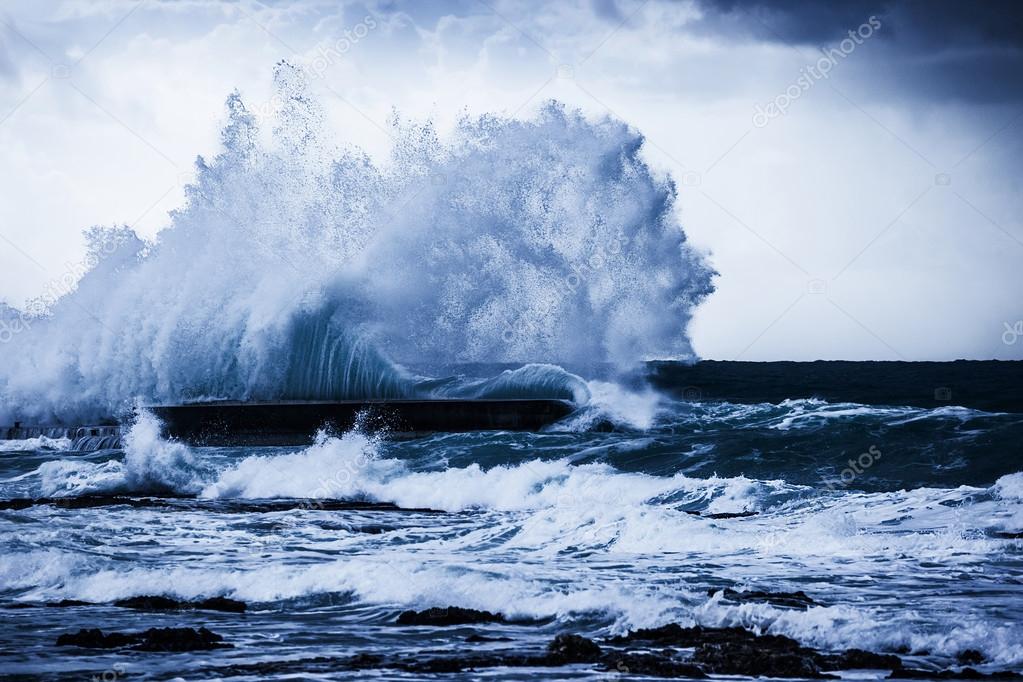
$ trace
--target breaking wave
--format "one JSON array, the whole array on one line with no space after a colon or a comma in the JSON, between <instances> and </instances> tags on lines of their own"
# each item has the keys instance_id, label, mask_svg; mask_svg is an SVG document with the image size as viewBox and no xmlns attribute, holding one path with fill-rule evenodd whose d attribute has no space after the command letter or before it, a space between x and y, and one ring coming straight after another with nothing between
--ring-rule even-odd
<instances>
[{"instance_id":1,"label":"breaking wave","mask_svg":"<svg viewBox=\"0 0 1023 682\"><path fill-rule=\"evenodd\" d=\"M238 92L228 97L222 149L213 159L198 158L185 203L153 243L144 242L127 227L93 228L88 233L90 270L55 304L23 313L29 328L14 336L0 362L0 418L81 420L124 412L136 397L161 403L208 399L326 399L407 397L423 394L423 383L396 363L448 362L627 363L648 358L693 356L686 330L693 309L712 289L712 272L703 255L690 247L674 210L676 188L670 178L656 176L642 159L643 135L615 119L591 120L552 101L529 121L487 115L462 119L447 136L429 124L393 119L395 143L389 159L377 163L355 147L338 147L299 71L282 62L274 75L281 106L271 133L264 135ZM550 384L550 374L534 369L529 377L513 376L470 388L470 394L518 395ZM556 393L578 395L578 387L559 383ZM531 390L518 379L538 380Z\"/></svg>"}]
</instances>

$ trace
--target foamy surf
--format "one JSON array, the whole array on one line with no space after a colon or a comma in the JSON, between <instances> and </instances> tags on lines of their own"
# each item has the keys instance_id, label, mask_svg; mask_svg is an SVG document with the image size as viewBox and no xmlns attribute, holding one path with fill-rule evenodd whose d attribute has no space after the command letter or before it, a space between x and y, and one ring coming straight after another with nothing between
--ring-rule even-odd
<instances>
[{"instance_id":1,"label":"foamy surf","mask_svg":"<svg viewBox=\"0 0 1023 682\"><path fill-rule=\"evenodd\" d=\"M360 432L318 435L310 446L290 448L197 448L161 438L158 423L144 412L126 435L124 453L35 461L0 482L1 488L67 500L100 498L81 509L42 504L0 514L9 547L0 555L0 598L29 605L70 600L101 604L154 594L185 601L221 597L247 602L249 626L287 638L280 614L313 610L336 630L352 634L392 624L400 611L454 606L502 614L513 621L490 634L514 633L518 645L540 646L553 629L581 630L596 638L672 623L785 635L824 651L858 647L951 666L962 651L975 650L996 670L1022 664L1023 630L1010 599L1018 572L1023 526L1023 474L1007 469L983 485L947 484L961 477L956 459L987 463L988 432L1009 438L1021 425L1013 415L880 408L809 401L756 405L678 402L645 390L589 381L588 400L572 419L612 422L614 432L594 432L577 420L545 433L466 433L398 442ZM829 472L835 456L792 458L792 443L826 443L838 434L851 440L838 464L860 468L848 481ZM805 608L733 600L722 589L805 591L814 602ZM924 427L949 444L948 467L928 467L929 485L911 485L922 453L934 463L934 449L914 448ZM882 445L873 451L854 439L861 430ZM171 496L132 507L122 501L154 495ZM147 557L145 562L122 561L125 552ZM71 528L57 537L53 526ZM87 540L89 553L74 549Z\"/></svg>"},{"instance_id":2,"label":"foamy surf","mask_svg":"<svg viewBox=\"0 0 1023 682\"><path fill-rule=\"evenodd\" d=\"M124 437L124 453L122 459L113 459L98 463L82 459L49 461L41 465L36 472L39 478L39 494L48 497L77 496L91 494L194 494L201 490L203 478L209 475L209 469L200 463L191 449L184 444L163 439L160 434L161 428L159 421L149 413L142 411Z\"/></svg>"},{"instance_id":3,"label":"foamy surf","mask_svg":"<svg viewBox=\"0 0 1023 682\"><path fill-rule=\"evenodd\" d=\"M6 440L0 440L0 452L22 452L45 451L64 451L71 448L73 441L69 438L52 438L45 436L32 437L34 438Z\"/></svg>"},{"instance_id":4,"label":"foamy surf","mask_svg":"<svg viewBox=\"0 0 1023 682\"><path fill-rule=\"evenodd\" d=\"M266 127L236 92L228 97L222 150L198 161L186 200L151 244L127 228L93 228L86 233L91 268L68 294L37 315L2 307L4 318L29 320L0 356L0 421L70 422L130 416L137 405L219 400L554 399L572 401L575 413L540 432L439 433L404 442L362 432L321 433L306 447L195 447L162 437L159 422L141 411L118 450L67 454L64 443L38 440L0 448L0 602L13 639L11 658L59 649L98 670L53 663L55 672L119 678L126 660L154 679L414 673L458 667L426 658L441 650L468 656L462 671L484 667L473 652L547 651L553 636L573 633L594 640L583 663L578 640L555 660L582 677L630 671L610 654L594 660L593 647L614 650L608 636L671 623L784 635L829 652L868 648L935 671L968 664L999 673L1023 662L1021 416L950 406L871 405L808 398L804 387L753 405L701 398L701 387L664 382L683 367L656 362L664 394L646 386L644 373L616 373L646 358L693 358L686 330L695 306L712 290L713 272L704 255L690 246L675 209L676 184L646 165L643 135L613 118L592 119L553 102L525 121L493 116L464 117L449 135L395 115L393 155L382 164L335 142L299 70L283 62L274 75L280 110ZM171 623L209 623L233 648L206 648L202 656L92 648L98 627L133 635ZM405 610L436 609L443 619L451 608L485 610L460 623L402 621ZM927 380L908 402L946 401L953 392ZM863 394L846 385L848 400L883 402L883 385ZM198 600L217 597L248 602L217 613ZM676 650L658 646L644 652L672 665ZM490 659L496 677L511 659ZM1012 399L980 401L995 410Z\"/></svg>"}]
</instances>

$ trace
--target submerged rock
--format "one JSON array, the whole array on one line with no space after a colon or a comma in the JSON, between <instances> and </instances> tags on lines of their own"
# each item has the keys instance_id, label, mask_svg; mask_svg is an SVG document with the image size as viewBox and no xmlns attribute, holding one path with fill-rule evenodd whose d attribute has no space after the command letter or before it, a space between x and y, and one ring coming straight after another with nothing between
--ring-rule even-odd
<instances>
[{"instance_id":1,"label":"submerged rock","mask_svg":"<svg viewBox=\"0 0 1023 682\"><path fill-rule=\"evenodd\" d=\"M914 679L931 680L964 679L970 680L983 679L1001 679L1016 680L1023 679L1023 675L1012 671L1001 671L990 673L983 673L967 666L958 671L949 669L941 671L936 671L906 668L893 671L887 679Z\"/></svg>"},{"instance_id":2,"label":"submerged rock","mask_svg":"<svg viewBox=\"0 0 1023 682\"><path fill-rule=\"evenodd\" d=\"M115 606L140 610L156 611L169 610L187 610L191 609L220 611L238 613L246 612L246 603L222 597L215 597L194 601L181 601L163 596L146 595L119 600L114 602Z\"/></svg>"},{"instance_id":3,"label":"submerged rock","mask_svg":"<svg viewBox=\"0 0 1023 682\"><path fill-rule=\"evenodd\" d=\"M697 647L692 660L704 670L716 674L734 675L803 678L811 679L829 677L824 675L813 650L804 648L788 638L780 638L768 640L755 636L751 639L747 638L702 644Z\"/></svg>"},{"instance_id":4,"label":"submerged rock","mask_svg":"<svg viewBox=\"0 0 1023 682\"><path fill-rule=\"evenodd\" d=\"M740 591L729 588L721 590L712 589L708 591L708 596L713 596L719 592L723 592L723 598L730 601L743 602L760 602L769 603L776 606L807 609L811 606L820 605L802 591L790 592Z\"/></svg>"},{"instance_id":5,"label":"submerged rock","mask_svg":"<svg viewBox=\"0 0 1023 682\"><path fill-rule=\"evenodd\" d=\"M140 640L137 635L118 633L105 634L99 629L81 629L76 633L72 634L68 633L60 635L55 642L57 646L75 646L85 648L91 648L108 649L125 647L138 644Z\"/></svg>"},{"instance_id":6,"label":"submerged rock","mask_svg":"<svg viewBox=\"0 0 1023 682\"><path fill-rule=\"evenodd\" d=\"M445 608L433 608L421 611L406 610L399 615L397 621L399 625L435 626L488 623L502 623L507 622L502 614L472 609L450 606Z\"/></svg>"},{"instance_id":7,"label":"submerged rock","mask_svg":"<svg viewBox=\"0 0 1023 682\"><path fill-rule=\"evenodd\" d=\"M641 629L607 641L619 645L647 643L695 649L690 663L698 665L705 673L716 674L779 677L828 678L827 672L850 669L879 669L898 670L903 666L899 656L878 654L858 649L851 649L839 654L826 654L802 645L794 639L780 635L759 635L739 627L724 628L686 627L676 624L669 624L657 628Z\"/></svg>"},{"instance_id":8,"label":"submerged rock","mask_svg":"<svg viewBox=\"0 0 1023 682\"><path fill-rule=\"evenodd\" d=\"M975 665L983 663L986 659L983 653L975 649L967 649L957 654L957 661L962 665Z\"/></svg>"},{"instance_id":9,"label":"submerged rock","mask_svg":"<svg viewBox=\"0 0 1023 682\"><path fill-rule=\"evenodd\" d=\"M600 646L589 639L575 634L560 634L548 646L548 656L554 661L563 661L568 663L593 662L598 661L602 653Z\"/></svg>"},{"instance_id":10,"label":"submerged rock","mask_svg":"<svg viewBox=\"0 0 1023 682\"><path fill-rule=\"evenodd\" d=\"M880 669L899 670L903 665L902 660L894 654L878 654L860 649L852 648L838 655L825 657L824 667L828 670Z\"/></svg>"},{"instance_id":11,"label":"submerged rock","mask_svg":"<svg viewBox=\"0 0 1023 682\"><path fill-rule=\"evenodd\" d=\"M478 634L474 634L465 638L466 643L480 643L513 641L508 637L494 637Z\"/></svg>"},{"instance_id":12,"label":"submerged rock","mask_svg":"<svg viewBox=\"0 0 1023 682\"><path fill-rule=\"evenodd\" d=\"M741 628L683 627L675 623L660 627L634 631L624 636L608 639L603 646L584 636L567 633L556 636L541 653L510 648L481 652L423 652L421 656L361 654L345 657L320 657L220 666L205 671L222 677L256 675L265 676L332 674L340 671L393 670L416 674L441 674L493 668L557 668L570 665L591 664L597 670L615 674L685 679L702 679L712 675L732 675L813 679L838 679L828 671L851 669L893 669L890 679L1020 679L1014 672L1003 672L986 675L971 668L955 671L928 671L902 668L900 657L855 649L831 655L801 645L795 640L781 635L759 635ZM57 643L99 648L129 647L140 650L171 651L191 650L167 647L203 644L194 648L215 648L223 645L219 636L202 628L198 631L185 628L147 631L135 634L111 633L107 635L96 629L62 636ZM445 612L454 617L501 617L497 614L463 609L437 609L424 612L407 611L418 619L424 616L433 622ZM466 642L496 641L481 635L471 635ZM643 650L631 649L638 644Z\"/></svg>"},{"instance_id":13,"label":"submerged rock","mask_svg":"<svg viewBox=\"0 0 1023 682\"><path fill-rule=\"evenodd\" d=\"M123 633L113 632L105 634L99 629L82 629L77 632L60 635L55 643L59 646L75 646L83 648L95 648L104 649L127 648L140 651L179 652L232 647L223 643L223 637L201 626L198 630L191 628L152 628L140 633Z\"/></svg>"},{"instance_id":14,"label":"submerged rock","mask_svg":"<svg viewBox=\"0 0 1023 682\"><path fill-rule=\"evenodd\" d=\"M677 661L666 655L623 653L619 655L608 655L604 657L604 671L615 673L623 675L635 675L672 678L702 679L708 677L701 668L689 662Z\"/></svg>"},{"instance_id":15,"label":"submerged rock","mask_svg":"<svg viewBox=\"0 0 1023 682\"><path fill-rule=\"evenodd\" d=\"M758 511L745 510L741 512L729 512L707 513L695 510L686 510L687 514L713 520L718 520L738 518L744 518L759 515Z\"/></svg>"}]
</instances>

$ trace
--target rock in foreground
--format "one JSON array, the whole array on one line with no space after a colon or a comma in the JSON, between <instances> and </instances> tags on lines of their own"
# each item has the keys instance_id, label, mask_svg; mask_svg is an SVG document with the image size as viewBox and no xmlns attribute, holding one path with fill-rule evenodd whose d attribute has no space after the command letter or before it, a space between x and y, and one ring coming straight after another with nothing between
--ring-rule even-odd
<instances>
[{"instance_id":1,"label":"rock in foreground","mask_svg":"<svg viewBox=\"0 0 1023 682\"><path fill-rule=\"evenodd\" d=\"M82 629L77 632L60 635L55 643L59 646L75 646L83 648L115 649L126 648L141 651L166 652L180 652L226 648L233 645L223 644L223 637L201 626L198 630L191 628L152 628L140 633L121 633L113 632L105 634L99 629Z\"/></svg>"},{"instance_id":2,"label":"rock in foreground","mask_svg":"<svg viewBox=\"0 0 1023 682\"><path fill-rule=\"evenodd\" d=\"M433 608L421 611L414 611L410 610L402 612L397 619L398 625L439 626L488 623L503 623L507 621L503 615L486 611L451 606L444 608Z\"/></svg>"}]
</instances>

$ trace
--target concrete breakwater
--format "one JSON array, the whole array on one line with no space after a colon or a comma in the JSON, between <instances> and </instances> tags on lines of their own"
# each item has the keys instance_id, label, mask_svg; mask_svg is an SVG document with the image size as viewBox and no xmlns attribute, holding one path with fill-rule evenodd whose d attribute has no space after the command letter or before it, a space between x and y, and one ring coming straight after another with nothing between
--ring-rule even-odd
<instances>
[{"instance_id":1,"label":"concrete breakwater","mask_svg":"<svg viewBox=\"0 0 1023 682\"><path fill-rule=\"evenodd\" d=\"M117 425L55 426L25 426L17 421L13 426L0 427L0 441L15 441L45 438L53 440L67 440L72 441L68 449L72 451L90 451L121 448L122 427Z\"/></svg>"}]
</instances>

